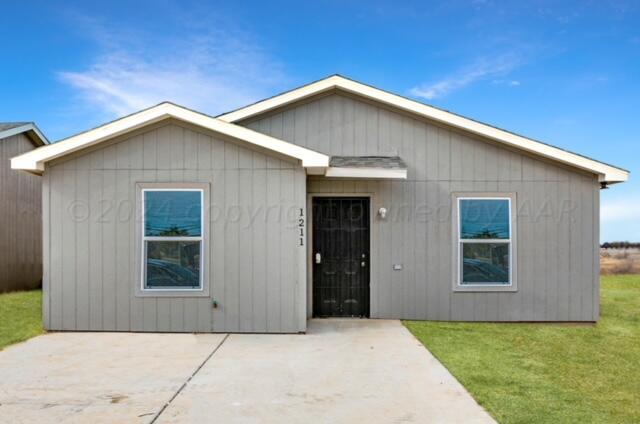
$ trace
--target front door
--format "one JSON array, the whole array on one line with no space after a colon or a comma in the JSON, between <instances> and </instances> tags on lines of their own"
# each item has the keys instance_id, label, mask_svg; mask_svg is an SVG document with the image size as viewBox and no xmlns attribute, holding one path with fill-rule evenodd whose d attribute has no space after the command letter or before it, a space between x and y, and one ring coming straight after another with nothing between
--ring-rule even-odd
<instances>
[{"instance_id":1,"label":"front door","mask_svg":"<svg viewBox=\"0 0 640 424\"><path fill-rule=\"evenodd\" d=\"M317 317L369 317L370 291L369 285L370 275L370 219L369 198L351 197L314 197L313 202L313 250L312 254L313 272L313 315Z\"/></svg>"}]
</instances>

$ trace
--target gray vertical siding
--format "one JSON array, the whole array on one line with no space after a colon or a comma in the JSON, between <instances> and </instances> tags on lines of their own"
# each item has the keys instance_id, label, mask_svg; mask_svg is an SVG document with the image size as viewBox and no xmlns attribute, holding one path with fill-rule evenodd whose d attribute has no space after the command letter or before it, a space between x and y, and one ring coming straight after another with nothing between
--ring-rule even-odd
<instances>
[{"instance_id":1,"label":"gray vertical siding","mask_svg":"<svg viewBox=\"0 0 640 424\"><path fill-rule=\"evenodd\" d=\"M307 184L308 193L371 193L375 211L383 206L389 209L389 218L383 221L376 217L372 225L372 257L377 259L372 265L371 288L371 317L444 320L495 321L595 321L599 315L599 264L598 260L599 208L599 187L595 176L537 159L443 127L338 93L318 98L242 123L251 128L330 155L399 155L408 163L408 181L346 181L309 177ZM452 287L452 244L451 201L453 192L515 192L517 196L517 292L453 292ZM392 271L394 263L403 263L403 271Z\"/></svg>"},{"instance_id":2,"label":"gray vertical siding","mask_svg":"<svg viewBox=\"0 0 640 424\"><path fill-rule=\"evenodd\" d=\"M161 331L172 332L298 332L306 329L305 311L299 301L306 299L306 278L305 247L298 246L294 215L302 207L305 214L305 172L297 164L255 151L202 130L170 121L98 149L75 155L64 161L49 165L44 175L45 233L44 319L46 328L53 330ZM197 182L210 184L208 267L211 296L207 297L135 297L136 277L135 232L136 184L140 182ZM214 298L220 305L216 310L211 306Z\"/></svg>"},{"instance_id":3,"label":"gray vertical siding","mask_svg":"<svg viewBox=\"0 0 640 424\"><path fill-rule=\"evenodd\" d=\"M34 149L34 145L25 134L18 134L0 140L0 292L16 290L27 290L36 288L40 286L42 273L41 178L11 169L10 162L11 158Z\"/></svg>"}]
</instances>

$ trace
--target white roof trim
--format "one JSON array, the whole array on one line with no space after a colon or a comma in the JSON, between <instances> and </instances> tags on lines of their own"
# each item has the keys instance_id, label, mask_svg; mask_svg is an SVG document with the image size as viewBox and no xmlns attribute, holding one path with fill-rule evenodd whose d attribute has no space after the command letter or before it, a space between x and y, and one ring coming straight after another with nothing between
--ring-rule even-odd
<instances>
[{"instance_id":1,"label":"white roof trim","mask_svg":"<svg viewBox=\"0 0 640 424\"><path fill-rule=\"evenodd\" d=\"M167 118L173 118L193 124L249 143L300 160L303 167L327 167L329 163L329 156L269 136L258 132L199 113L171 103L163 103L69 138L34 150L11 159L12 169L19 169L34 172L43 172L46 162L85 148Z\"/></svg>"},{"instance_id":2,"label":"white roof trim","mask_svg":"<svg viewBox=\"0 0 640 424\"><path fill-rule=\"evenodd\" d=\"M328 167L325 172L325 177L352 178L383 179L407 179L407 170L405 169L366 168L364 167Z\"/></svg>"},{"instance_id":3,"label":"white roof trim","mask_svg":"<svg viewBox=\"0 0 640 424\"><path fill-rule=\"evenodd\" d=\"M26 132L33 132L38 140L39 140L41 145L46 145L51 143L49 141L34 123L26 123L26 124L16 127L5 130L0 132L0 139L8 138L9 137Z\"/></svg>"},{"instance_id":4,"label":"white roof trim","mask_svg":"<svg viewBox=\"0 0 640 424\"><path fill-rule=\"evenodd\" d=\"M219 116L219 119L229 122L235 122L252 117L270 110L334 89L338 89L355 94L446 124L531 153L597 174L601 182L613 183L626 181L629 175L628 171L549 145L490 126L407 98L384 91L340 76L336 75L327 78L245 107Z\"/></svg>"}]
</instances>

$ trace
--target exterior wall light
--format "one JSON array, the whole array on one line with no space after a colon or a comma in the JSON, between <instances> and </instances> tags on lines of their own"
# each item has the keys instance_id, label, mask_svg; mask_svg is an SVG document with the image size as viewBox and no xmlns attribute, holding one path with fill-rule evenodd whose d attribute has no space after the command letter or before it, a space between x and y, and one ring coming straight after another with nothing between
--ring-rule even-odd
<instances>
[{"instance_id":1,"label":"exterior wall light","mask_svg":"<svg viewBox=\"0 0 640 424\"><path fill-rule=\"evenodd\" d=\"M378 213L381 219L385 219L387 214L387 209L383 207L381 207L380 209L379 207Z\"/></svg>"}]
</instances>

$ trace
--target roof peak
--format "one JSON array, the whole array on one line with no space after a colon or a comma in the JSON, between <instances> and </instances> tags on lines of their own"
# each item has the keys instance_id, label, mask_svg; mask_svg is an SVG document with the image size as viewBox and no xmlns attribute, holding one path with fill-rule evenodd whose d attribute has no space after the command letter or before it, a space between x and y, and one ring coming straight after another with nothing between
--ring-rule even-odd
<instances>
[{"instance_id":1,"label":"roof peak","mask_svg":"<svg viewBox=\"0 0 640 424\"><path fill-rule=\"evenodd\" d=\"M24 121L14 122L0 122L0 139L7 138L17 134L26 133L29 139L36 145L45 145L50 144L49 141L39 129L34 122Z\"/></svg>"},{"instance_id":2,"label":"roof peak","mask_svg":"<svg viewBox=\"0 0 640 424\"><path fill-rule=\"evenodd\" d=\"M426 119L468 132L472 134L558 162L594 173L599 176L600 181L612 183L627 181L629 173L627 170L617 167L508 131L437 107L360 82L338 74L330 76L218 116L222 120L233 123L252 118L279 108L285 107L320 94L330 92L337 89Z\"/></svg>"},{"instance_id":3,"label":"roof peak","mask_svg":"<svg viewBox=\"0 0 640 424\"><path fill-rule=\"evenodd\" d=\"M164 102L151 107L78 134L40 149L36 149L11 159L12 168L37 173L43 172L47 162L111 139L116 137L163 120L172 118L184 122L190 123L233 138L244 141L252 145L289 157L300 160L304 168L328 167L329 157L323 154L252 130L241 126L226 122L169 102Z\"/></svg>"}]
</instances>

